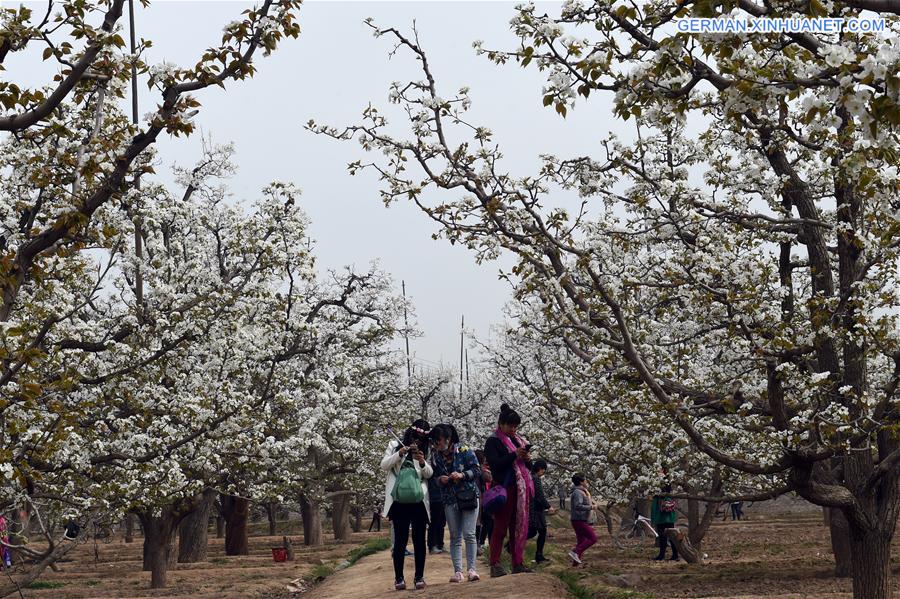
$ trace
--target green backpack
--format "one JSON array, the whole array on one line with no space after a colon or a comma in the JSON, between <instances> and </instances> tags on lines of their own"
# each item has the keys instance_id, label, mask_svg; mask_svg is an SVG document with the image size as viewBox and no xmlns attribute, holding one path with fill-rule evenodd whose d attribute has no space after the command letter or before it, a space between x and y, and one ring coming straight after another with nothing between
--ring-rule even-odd
<instances>
[{"instance_id":1,"label":"green backpack","mask_svg":"<svg viewBox=\"0 0 900 599\"><path fill-rule=\"evenodd\" d=\"M411 461L405 460L397 477L391 493L392 498L397 502L403 504L415 504L424 500L424 493L418 473Z\"/></svg>"}]
</instances>

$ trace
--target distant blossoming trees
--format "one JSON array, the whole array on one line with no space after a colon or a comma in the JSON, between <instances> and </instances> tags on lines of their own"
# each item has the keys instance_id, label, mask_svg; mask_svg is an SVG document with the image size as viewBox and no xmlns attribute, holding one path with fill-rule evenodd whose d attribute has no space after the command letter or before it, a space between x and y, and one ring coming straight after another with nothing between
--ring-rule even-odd
<instances>
[{"instance_id":1,"label":"distant blossoming trees","mask_svg":"<svg viewBox=\"0 0 900 599\"><path fill-rule=\"evenodd\" d=\"M200 512L203 526L181 528L181 543L202 534L210 498L220 491L229 520L227 545L236 552L246 551L246 501L292 498L318 504L338 485L377 474L361 469L361 455L369 452L376 429L367 414L389 412L398 375L391 344L403 306L386 274L377 269L328 272L317 270L296 188L277 181L264 188L251 206L237 206L228 201L227 178L235 172L231 147L207 144L196 166L176 169L176 185L167 187L155 180L153 145L161 133L191 134L200 91L253 75L255 55L270 53L283 38L298 36L297 1L266 0L225 27L220 45L209 48L193 66L147 65L141 59L149 40L126 52L119 32L124 0L61 3L58 14L38 14L25 7L0 10L0 59L38 47L62 72L46 86L29 90L8 79L0 84L0 130L5 131L0 182L0 508L26 507L49 545L46 551L14 542L16 549L36 562L19 580L0 583L1 596L32 580L73 545L50 533L64 515L85 522L111 522L127 512L139 515L144 531L144 565L154 587L164 586L171 543L180 524ZM135 125L120 110L132 68L159 94L158 106ZM185 546L178 557L190 560L193 550Z\"/></svg>"},{"instance_id":2,"label":"distant blossoming trees","mask_svg":"<svg viewBox=\"0 0 900 599\"><path fill-rule=\"evenodd\" d=\"M900 121L896 8L887 3L853 1L797 6L707 1L684 4L569 1L554 18L528 4L519 6L511 26L522 42L514 51L478 49L494 61L535 65L548 75L542 101L565 117L579 99L609 93L616 117L636 125L630 140L607 135L595 156L543 157L543 168L531 175L508 174L489 130L468 121L469 90L443 95L419 42L394 29L377 29L419 60L421 77L392 85L391 97L408 115L409 136L399 136L376 107L368 107L360 124L340 129L309 124L317 132L340 138L357 137L364 149L385 154L376 164L351 163L350 170L377 168L386 202L409 198L442 227L443 237L469 247L481 261L508 252L518 259L511 275L519 299L530 301L543 320L542 330L582 363L584 381L593 376L631 382L660 426L675 428L713 464L771 486L768 491L793 490L813 502L833 509L833 535L845 535L852 551L838 554L838 565L851 563L857 598L890 597L889 547L900 508L900 443L896 437L900 350L897 325L898 135ZM673 18L737 13L758 16L856 16L865 8L888 18L885 34L818 37L802 34L676 34ZM574 192L584 198L580 211L555 209L552 194ZM604 418L607 398L583 407ZM445 196L422 192L431 186L448 191Z\"/></svg>"}]
</instances>

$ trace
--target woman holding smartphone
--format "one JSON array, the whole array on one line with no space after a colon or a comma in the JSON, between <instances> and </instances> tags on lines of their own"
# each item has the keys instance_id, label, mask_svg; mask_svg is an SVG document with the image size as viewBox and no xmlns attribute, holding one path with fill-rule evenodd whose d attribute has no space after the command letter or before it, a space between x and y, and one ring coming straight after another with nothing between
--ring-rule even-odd
<instances>
[{"instance_id":1,"label":"woman holding smartphone","mask_svg":"<svg viewBox=\"0 0 900 599\"><path fill-rule=\"evenodd\" d=\"M426 553L426 527L429 520L429 499L427 481L432 475L432 468L428 461L430 424L426 421L418 419L407 429L402 440L392 440L388 445L380 466L386 473L385 502L383 511L392 522L394 537L392 554L394 569L396 590L406 590L404 574L404 559L410 528L412 529L415 569L414 585L416 589L425 589L424 572Z\"/></svg>"},{"instance_id":2,"label":"woman holding smartphone","mask_svg":"<svg viewBox=\"0 0 900 599\"><path fill-rule=\"evenodd\" d=\"M442 501L451 538L451 560L455 571L450 580L451 584L463 582L463 542L465 542L465 555L468 581L473 582L479 580L476 568L477 549L476 538L476 527L479 505L479 484L481 477L481 467L473 451L461 443L456 428L449 424L439 424L434 427L432 434L435 449L431 460L434 476L437 480L439 492L444 496Z\"/></svg>"},{"instance_id":3,"label":"woman holding smartphone","mask_svg":"<svg viewBox=\"0 0 900 599\"><path fill-rule=\"evenodd\" d=\"M521 421L520 415L504 403L501 408L496 431L487 439L484 451L496 484L505 486L506 501L494 516L494 525L490 542L490 574L492 578L508 574L500 563L501 550L508 532L513 574L533 572L524 563L524 551L528 532L529 506L534 494L534 487L530 469L531 459L530 455L531 445L517 432Z\"/></svg>"}]
</instances>

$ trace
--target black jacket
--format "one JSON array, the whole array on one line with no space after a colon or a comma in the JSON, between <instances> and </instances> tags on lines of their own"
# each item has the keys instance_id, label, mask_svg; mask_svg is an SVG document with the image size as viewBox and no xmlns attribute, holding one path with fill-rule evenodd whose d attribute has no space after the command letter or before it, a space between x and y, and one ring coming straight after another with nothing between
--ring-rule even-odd
<instances>
[{"instance_id":1,"label":"black jacket","mask_svg":"<svg viewBox=\"0 0 900 599\"><path fill-rule=\"evenodd\" d=\"M515 482L514 474L511 469L516 459L516 452L509 452L505 444L494 434L487 439L484 450L485 456L490 467L494 483L505 486L509 486ZM515 447L521 446L514 436L510 439Z\"/></svg>"},{"instance_id":2,"label":"black jacket","mask_svg":"<svg viewBox=\"0 0 900 599\"><path fill-rule=\"evenodd\" d=\"M546 498L541 477L532 475L532 479L534 483L535 494L530 504L529 523L529 527L535 529L546 528L546 511L550 509L551 505Z\"/></svg>"}]
</instances>

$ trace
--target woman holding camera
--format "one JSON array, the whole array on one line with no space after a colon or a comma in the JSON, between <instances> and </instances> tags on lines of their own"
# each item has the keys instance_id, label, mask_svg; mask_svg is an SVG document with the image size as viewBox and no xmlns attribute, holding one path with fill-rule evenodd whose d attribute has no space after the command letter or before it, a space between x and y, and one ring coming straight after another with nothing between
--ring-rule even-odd
<instances>
[{"instance_id":1,"label":"woman holding camera","mask_svg":"<svg viewBox=\"0 0 900 599\"><path fill-rule=\"evenodd\" d=\"M429 501L427 481L432 475L432 468L428 461L430 424L426 421L418 419L405 432L402 443L396 440L390 441L380 465L387 474L384 511L393 524L394 540L392 553L395 577L395 590L406 590L404 575L405 550L411 526L414 547L415 575L414 582L416 590L425 588L424 569L426 554L426 526L429 519Z\"/></svg>"}]
</instances>

